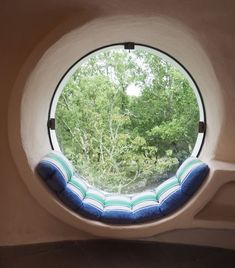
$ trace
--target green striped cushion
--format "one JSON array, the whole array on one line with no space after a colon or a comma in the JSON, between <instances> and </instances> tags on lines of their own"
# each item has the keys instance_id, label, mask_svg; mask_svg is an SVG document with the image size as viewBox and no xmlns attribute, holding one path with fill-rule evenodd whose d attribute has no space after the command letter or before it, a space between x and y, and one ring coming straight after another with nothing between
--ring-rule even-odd
<instances>
[{"instance_id":1,"label":"green striped cushion","mask_svg":"<svg viewBox=\"0 0 235 268\"><path fill-rule=\"evenodd\" d=\"M105 203L104 211L105 210L122 210L131 211L132 206L130 197L122 195L117 195L113 194L115 195L110 195L106 196Z\"/></svg>"},{"instance_id":2,"label":"green striped cushion","mask_svg":"<svg viewBox=\"0 0 235 268\"><path fill-rule=\"evenodd\" d=\"M180 185L177 178L175 177L173 177L164 182L155 189L156 195L156 197L159 203L163 202L164 200L174 192L178 190L180 187Z\"/></svg>"},{"instance_id":3,"label":"green striped cushion","mask_svg":"<svg viewBox=\"0 0 235 268\"><path fill-rule=\"evenodd\" d=\"M103 210L105 202L105 195L100 190L93 188L88 188L86 195L83 201L86 204L88 204L101 210Z\"/></svg>"},{"instance_id":4,"label":"green striped cushion","mask_svg":"<svg viewBox=\"0 0 235 268\"><path fill-rule=\"evenodd\" d=\"M60 199L71 208L79 213L83 216L91 219L100 220L104 222L125 224L130 223L137 223L165 216L174 211L184 204L190 197L200 186L209 170L208 166L195 157L191 157L184 161L178 170L175 177L170 178L154 189L131 195L123 195L107 193L92 187L76 174L74 174L74 169L68 160L59 152L53 151L44 157L37 166L37 170L39 174L53 191L55 191Z\"/></svg>"},{"instance_id":5,"label":"green striped cushion","mask_svg":"<svg viewBox=\"0 0 235 268\"><path fill-rule=\"evenodd\" d=\"M58 169L65 180L65 181L69 181L73 175L74 174L74 170L73 167L66 157L61 153L56 151L53 151L49 153L42 159L42 161L47 162L54 166Z\"/></svg>"},{"instance_id":6,"label":"green striped cushion","mask_svg":"<svg viewBox=\"0 0 235 268\"><path fill-rule=\"evenodd\" d=\"M81 200L83 200L86 195L87 189L88 191L88 187L86 183L87 182L85 182L80 178L75 175L70 179L70 180L67 185L67 187L80 197Z\"/></svg>"},{"instance_id":7,"label":"green striped cushion","mask_svg":"<svg viewBox=\"0 0 235 268\"><path fill-rule=\"evenodd\" d=\"M157 204L156 196L156 192L154 191L147 191L133 195L132 200L132 208L134 212L138 210L142 209L146 207L153 206Z\"/></svg>"},{"instance_id":8,"label":"green striped cushion","mask_svg":"<svg viewBox=\"0 0 235 268\"><path fill-rule=\"evenodd\" d=\"M186 160L185 160L178 170L176 174L176 176L179 182L180 183L182 184L190 172L195 168L204 163L197 158L195 157L191 157Z\"/></svg>"}]
</instances>

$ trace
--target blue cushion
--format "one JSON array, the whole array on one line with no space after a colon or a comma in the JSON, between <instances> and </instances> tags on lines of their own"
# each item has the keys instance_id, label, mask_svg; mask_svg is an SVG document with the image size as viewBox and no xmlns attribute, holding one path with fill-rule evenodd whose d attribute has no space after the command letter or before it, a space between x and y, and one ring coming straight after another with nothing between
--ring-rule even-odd
<instances>
[{"instance_id":1,"label":"blue cushion","mask_svg":"<svg viewBox=\"0 0 235 268\"><path fill-rule=\"evenodd\" d=\"M44 162L40 162L37 166L36 169L38 173L41 177L46 183L49 187L50 189L57 193L60 192L66 188L67 183L64 178L60 171L54 166L48 163Z\"/></svg>"},{"instance_id":2,"label":"blue cushion","mask_svg":"<svg viewBox=\"0 0 235 268\"><path fill-rule=\"evenodd\" d=\"M101 218L102 221L107 223L118 224L129 224L134 223L134 219L133 212L130 210L118 210L112 209L114 210L105 210L102 215Z\"/></svg>"},{"instance_id":3,"label":"blue cushion","mask_svg":"<svg viewBox=\"0 0 235 268\"><path fill-rule=\"evenodd\" d=\"M83 206L78 210L79 214L87 218L94 220L99 220L101 215L102 215L103 212L104 211L96 207L89 204L83 203Z\"/></svg>"},{"instance_id":4,"label":"blue cushion","mask_svg":"<svg viewBox=\"0 0 235 268\"><path fill-rule=\"evenodd\" d=\"M181 186L182 192L183 192L188 195L193 195L198 189L201 185L208 174L209 170L209 166L204 163L197 158L195 157L189 157L189 158L184 161L184 162L179 168L176 174L176 176Z\"/></svg>"},{"instance_id":5,"label":"blue cushion","mask_svg":"<svg viewBox=\"0 0 235 268\"><path fill-rule=\"evenodd\" d=\"M159 204L156 203L156 205L148 206L147 206L135 211L133 211L133 218L135 223L143 223L147 221L152 221L163 217L164 216L161 211L160 208Z\"/></svg>"},{"instance_id":6,"label":"blue cushion","mask_svg":"<svg viewBox=\"0 0 235 268\"><path fill-rule=\"evenodd\" d=\"M132 196L132 208L134 220L137 223L143 223L141 222L149 221L160 218L163 216L159 208L159 203L157 199L156 192L153 190L149 190L141 193L136 194Z\"/></svg>"},{"instance_id":7,"label":"blue cushion","mask_svg":"<svg viewBox=\"0 0 235 268\"><path fill-rule=\"evenodd\" d=\"M75 211L78 211L83 205L83 201L79 195L69 187L65 187L67 188L62 191L62 192L58 194L59 199L67 206L71 209Z\"/></svg>"},{"instance_id":8,"label":"blue cushion","mask_svg":"<svg viewBox=\"0 0 235 268\"><path fill-rule=\"evenodd\" d=\"M81 210L80 211L81 214L91 219L95 219L98 220L102 214L104 209L105 200L105 196L103 192L97 189L90 187L89 187L86 192L85 198L84 198L83 202L83 206Z\"/></svg>"},{"instance_id":9,"label":"blue cushion","mask_svg":"<svg viewBox=\"0 0 235 268\"><path fill-rule=\"evenodd\" d=\"M166 216L180 208L189 198L190 197L182 192L180 186L178 189L172 192L163 200L161 202L159 207L162 214Z\"/></svg>"},{"instance_id":10,"label":"blue cushion","mask_svg":"<svg viewBox=\"0 0 235 268\"><path fill-rule=\"evenodd\" d=\"M73 167L69 161L62 153L54 151L53 151L49 153L39 162L39 163L36 168L36 170L38 173L48 185L50 189L51 189L56 192L60 192L65 189L68 181L70 180L74 173L74 171Z\"/></svg>"},{"instance_id":11,"label":"blue cushion","mask_svg":"<svg viewBox=\"0 0 235 268\"><path fill-rule=\"evenodd\" d=\"M114 194L108 194L105 199L104 210L101 219L102 221L110 223L115 223L124 224L131 223L133 222L133 218L132 207L131 199L129 196Z\"/></svg>"},{"instance_id":12,"label":"blue cushion","mask_svg":"<svg viewBox=\"0 0 235 268\"><path fill-rule=\"evenodd\" d=\"M94 188L87 184L83 179L76 175L70 162L61 153L52 151L43 158L36 167L36 170L49 187L50 189L54 191L60 200L68 207L80 215L92 220L115 224L129 224L142 223L162 218L172 213L184 205L192 195L196 192L207 176L209 169L207 165L195 157L190 157L184 161L178 170L175 176L167 180L154 189L131 195L109 194Z\"/></svg>"}]
</instances>

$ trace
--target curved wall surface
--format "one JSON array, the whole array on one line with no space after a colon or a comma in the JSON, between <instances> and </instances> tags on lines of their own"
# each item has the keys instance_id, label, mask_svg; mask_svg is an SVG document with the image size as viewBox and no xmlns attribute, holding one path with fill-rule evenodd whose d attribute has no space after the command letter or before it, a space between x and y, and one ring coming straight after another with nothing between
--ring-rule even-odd
<instances>
[{"instance_id":1,"label":"curved wall surface","mask_svg":"<svg viewBox=\"0 0 235 268\"><path fill-rule=\"evenodd\" d=\"M170 1L144 1L137 1L134 6L132 1L109 1L104 0L93 3L66 1L61 0L54 4L52 0L45 4L33 4L27 0L27 8L9 2L2 4L1 24L6 26L2 30L1 69L2 73L0 106L1 112L2 131L0 134L2 174L1 178L0 201L1 205L0 216L0 245L47 242L51 241L88 239L98 237L134 238L235 248L235 219L232 212L235 207L233 199L235 174L235 162L234 137L235 123L234 119L235 109L234 103L235 95L233 88L234 80L234 57L233 49L235 41L233 26L235 22L233 15L235 8L233 1L225 1L222 6L220 1L182 1L176 6ZM124 226L115 227L84 220L66 209L49 193L34 173L34 168L38 161L50 148L46 125L49 103L53 92L59 80L68 67L80 57L95 48L120 41L133 41L139 43L146 43L169 53L180 61L190 72L197 82L204 99L207 118L207 134L200 158L210 165L211 171L208 179L199 192L186 207L165 220L131 228Z\"/></svg>"}]
</instances>

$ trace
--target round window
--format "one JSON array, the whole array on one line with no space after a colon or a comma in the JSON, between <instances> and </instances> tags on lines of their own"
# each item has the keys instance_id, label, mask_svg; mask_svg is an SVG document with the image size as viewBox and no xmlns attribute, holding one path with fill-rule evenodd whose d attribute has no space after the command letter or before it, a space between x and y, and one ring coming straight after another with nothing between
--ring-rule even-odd
<instances>
[{"instance_id":1,"label":"round window","mask_svg":"<svg viewBox=\"0 0 235 268\"><path fill-rule=\"evenodd\" d=\"M62 151L64 155L70 159L79 174L91 185L108 192L130 194L154 187L175 174L178 167L189 155L199 155L205 132L205 114L200 93L192 77L180 63L167 54L149 46L131 43L124 43L97 49L77 61L63 76L56 89L51 102L48 125L50 141L53 149Z\"/></svg>"}]
</instances>

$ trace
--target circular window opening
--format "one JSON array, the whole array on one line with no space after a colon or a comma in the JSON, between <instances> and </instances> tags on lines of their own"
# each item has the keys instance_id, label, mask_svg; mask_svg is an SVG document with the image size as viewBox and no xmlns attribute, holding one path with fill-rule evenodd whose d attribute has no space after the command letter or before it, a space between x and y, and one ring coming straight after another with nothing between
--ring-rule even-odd
<instances>
[{"instance_id":1,"label":"circular window opening","mask_svg":"<svg viewBox=\"0 0 235 268\"><path fill-rule=\"evenodd\" d=\"M90 185L108 192L131 194L155 187L170 177L174 175L180 164L191 155L198 156L203 142L205 131L205 115L202 99L197 86L191 75L177 60L160 50L144 45L129 43L124 43L101 48L93 51L77 61L63 76L56 89L51 102L48 125L50 141L53 149L62 151L64 155L70 159L79 175L85 179Z\"/></svg>"}]
</instances>

